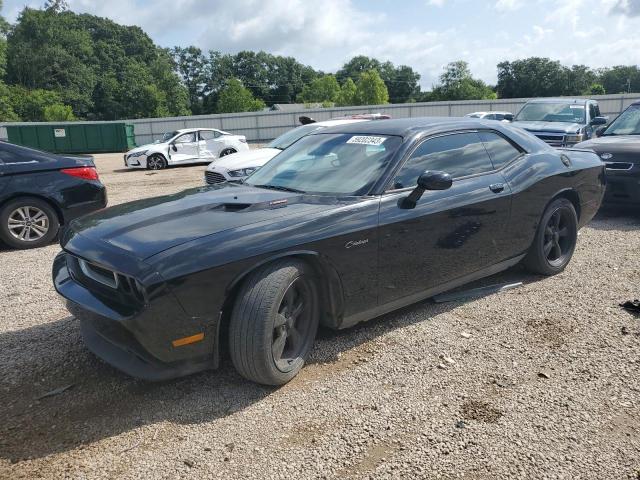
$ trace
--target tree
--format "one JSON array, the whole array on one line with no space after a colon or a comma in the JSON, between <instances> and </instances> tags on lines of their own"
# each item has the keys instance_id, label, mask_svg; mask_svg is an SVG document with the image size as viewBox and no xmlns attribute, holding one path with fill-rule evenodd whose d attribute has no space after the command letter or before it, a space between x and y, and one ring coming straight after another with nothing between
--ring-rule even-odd
<instances>
[{"instance_id":1,"label":"tree","mask_svg":"<svg viewBox=\"0 0 640 480\"><path fill-rule=\"evenodd\" d=\"M258 111L264 109L266 105L261 99L255 99L251 91L244 87L241 81L237 79L229 79L225 87L220 92L217 104L217 109L218 113L228 113L241 112Z\"/></svg>"},{"instance_id":2,"label":"tree","mask_svg":"<svg viewBox=\"0 0 640 480\"><path fill-rule=\"evenodd\" d=\"M304 86L303 90L298 96L298 101L304 103L321 102L335 103L340 92L340 87L334 75L325 75L314 80L309 84Z\"/></svg>"},{"instance_id":3,"label":"tree","mask_svg":"<svg viewBox=\"0 0 640 480\"><path fill-rule=\"evenodd\" d=\"M362 72L356 86L356 98L357 104L364 105L378 105L388 103L389 97L387 87L377 71L373 70Z\"/></svg>"},{"instance_id":4,"label":"tree","mask_svg":"<svg viewBox=\"0 0 640 480\"><path fill-rule=\"evenodd\" d=\"M206 84L207 65L207 60L200 49L194 46L190 46L186 48L174 47L171 51L175 69L187 89L188 95L188 102L190 110L195 114L203 113L203 103L204 91Z\"/></svg>"},{"instance_id":5,"label":"tree","mask_svg":"<svg viewBox=\"0 0 640 480\"><path fill-rule=\"evenodd\" d=\"M343 67L335 74L338 80L342 85L349 77L352 81L357 82L361 74L367 71L373 70L377 71L387 87L389 98L392 103L403 103L416 98L420 90L419 85L420 75L410 67L402 65L396 68L393 63L387 61L383 63L376 59L361 55L353 58L343 65Z\"/></svg>"},{"instance_id":6,"label":"tree","mask_svg":"<svg viewBox=\"0 0 640 480\"><path fill-rule=\"evenodd\" d=\"M606 91L602 84L597 83L593 83L588 89L588 90L583 93L586 95L605 95Z\"/></svg>"},{"instance_id":7,"label":"tree","mask_svg":"<svg viewBox=\"0 0 640 480\"><path fill-rule=\"evenodd\" d=\"M49 105L44 108L43 116L45 121L51 122L56 121L72 121L77 119L73 114L72 109L69 105L53 104L54 105Z\"/></svg>"},{"instance_id":8,"label":"tree","mask_svg":"<svg viewBox=\"0 0 640 480\"><path fill-rule=\"evenodd\" d=\"M598 72L598 82L602 84L606 92L612 94L634 92L640 92L640 68L636 65L630 66L616 66L603 69Z\"/></svg>"},{"instance_id":9,"label":"tree","mask_svg":"<svg viewBox=\"0 0 640 480\"><path fill-rule=\"evenodd\" d=\"M355 83L351 78L347 78L345 82L342 85L338 94L336 101L336 106L348 106L355 105L357 101L357 88Z\"/></svg>"},{"instance_id":10,"label":"tree","mask_svg":"<svg viewBox=\"0 0 640 480\"><path fill-rule=\"evenodd\" d=\"M50 12L55 13L59 13L64 11L69 10L69 6L67 0L46 0L44 4L44 10Z\"/></svg>"},{"instance_id":11,"label":"tree","mask_svg":"<svg viewBox=\"0 0 640 480\"><path fill-rule=\"evenodd\" d=\"M498 64L498 75L497 92L500 98L515 98L556 96L566 94L569 83L569 73L567 68L562 66L559 61L553 61L547 58L533 57L511 62L502 62Z\"/></svg>"},{"instance_id":12,"label":"tree","mask_svg":"<svg viewBox=\"0 0 640 480\"><path fill-rule=\"evenodd\" d=\"M445 68L445 71L439 76L439 84L433 88L430 99L439 101L450 100L491 99L497 98L495 92L481 80L473 78L469 69L467 62L463 61L450 62Z\"/></svg>"}]
</instances>

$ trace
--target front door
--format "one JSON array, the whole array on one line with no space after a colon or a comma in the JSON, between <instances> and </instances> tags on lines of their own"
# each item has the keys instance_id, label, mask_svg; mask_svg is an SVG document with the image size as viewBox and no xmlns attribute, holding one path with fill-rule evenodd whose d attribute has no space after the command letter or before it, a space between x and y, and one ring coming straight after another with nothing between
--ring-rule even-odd
<instances>
[{"instance_id":1,"label":"front door","mask_svg":"<svg viewBox=\"0 0 640 480\"><path fill-rule=\"evenodd\" d=\"M379 257L378 280L380 305L433 288L466 275L472 274L504 259L501 246L501 238L509 220L511 199L509 188L500 172L496 171L477 132L463 132L428 138L415 149L397 175L389 189L382 197L379 221ZM454 179L452 187L441 191L426 191L414 209L401 208L400 200L408 195L417 182L418 175L427 170L440 170L451 174Z\"/></svg>"},{"instance_id":2,"label":"front door","mask_svg":"<svg viewBox=\"0 0 640 480\"><path fill-rule=\"evenodd\" d=\"M174 163L186 163L196 161L199 159L199 151L197 137L196 139L197 132L189 132L179 136L172 142L174 143L176 150L170 149L171 161Z\"/></svg>"}]
</instances>

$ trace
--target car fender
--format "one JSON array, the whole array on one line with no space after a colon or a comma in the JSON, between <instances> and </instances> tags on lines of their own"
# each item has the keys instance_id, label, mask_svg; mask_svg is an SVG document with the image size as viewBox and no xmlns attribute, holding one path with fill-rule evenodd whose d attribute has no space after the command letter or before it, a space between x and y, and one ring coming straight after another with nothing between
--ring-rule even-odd
<instances>
[{"instance_id":1,"label":"car fender","mask_svg":"<svg viewBox=\"0 0 640 480\"><path fill-rule=\"evenodd\" d=\"M251 274L265 265L284 258L295 258L308 262L316 272L316 278L320 287L321 303L325 308L321 317L321 323L326 326L335 329L339 328L343 317L344 307L344 296L342 282L338 272L328 257L318 252L311 250L288 250L266 257L239 273L229 284L225 290L225 298L222 310L230 312L239 289L245 279Z\"/></svg>"}]
</instances>

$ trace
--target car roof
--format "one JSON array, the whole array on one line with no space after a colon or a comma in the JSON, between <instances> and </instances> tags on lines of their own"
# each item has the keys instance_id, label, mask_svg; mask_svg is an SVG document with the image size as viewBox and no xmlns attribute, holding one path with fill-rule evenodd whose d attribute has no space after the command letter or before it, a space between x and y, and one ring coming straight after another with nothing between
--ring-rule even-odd
<instances>
[{"instance_id":1,"label":"car roof","mask_svg":"<svg viewBox=\"0 0 640 480\"><path fill-rule=\"evenodd\" d=\"M206 130L219 131L218 129L203 127L202 128L198 127L199 128L192 128L178 129L174 130L179 133L184 133L197 131L202 130Z\"/></svg>"},{"instance_id":2,"label":"car roof","mask_svg":"<svg viewBox=\"0 0 640 480\"><path fill-rule=\"evenodd\" d=\"M590 101L596 101L591 99L571 98L555 97L557 98L541 98L529 100L527 103L565 103L582 104L586 103Z\"/></svg>"},{"instance_id":3,"label":"car roof","mask_svg":"<svg viewBox=\"0 0 640 480\"><path fill-rule=\"evenodd\" d=\"M336 126L346 124L362 122L367 121L371 121L368 119L332 119L330 120L314 122L313 124L328 127Z\"/></svg>"},{"instance_id":4,"label":"car roof","mask_svg":"<svg viewBox=\"0 0 640 480\"><path fill-rule=\"evenodd\" d=\"M497 122L468 117L412 117L414 118L392 119L378 122L378 121L365 122L356 124L345 124L314 132L311 134L342 133L390 135L407 136L419 131L434 131L451 130L475 128L488 128L495 129Z\"/></svg>"}]
</instances>

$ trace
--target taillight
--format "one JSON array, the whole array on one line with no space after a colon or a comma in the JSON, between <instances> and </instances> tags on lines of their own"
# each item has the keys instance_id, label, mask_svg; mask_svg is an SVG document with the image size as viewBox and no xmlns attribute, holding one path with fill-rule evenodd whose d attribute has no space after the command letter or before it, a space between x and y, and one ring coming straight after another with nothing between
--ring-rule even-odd
<instances>
[{"instance_id":1,"label":"taillight","mask_svg":"<svg viewBox=\"0 0 640 480\"><path fill-rule=\"evenodd\" d=\"M60 170L60 172L68 175L86 180L99 180L99 176L95 167L80 167L76 168L72 168L64 169Z\"/></svg>"}]
</instances>

